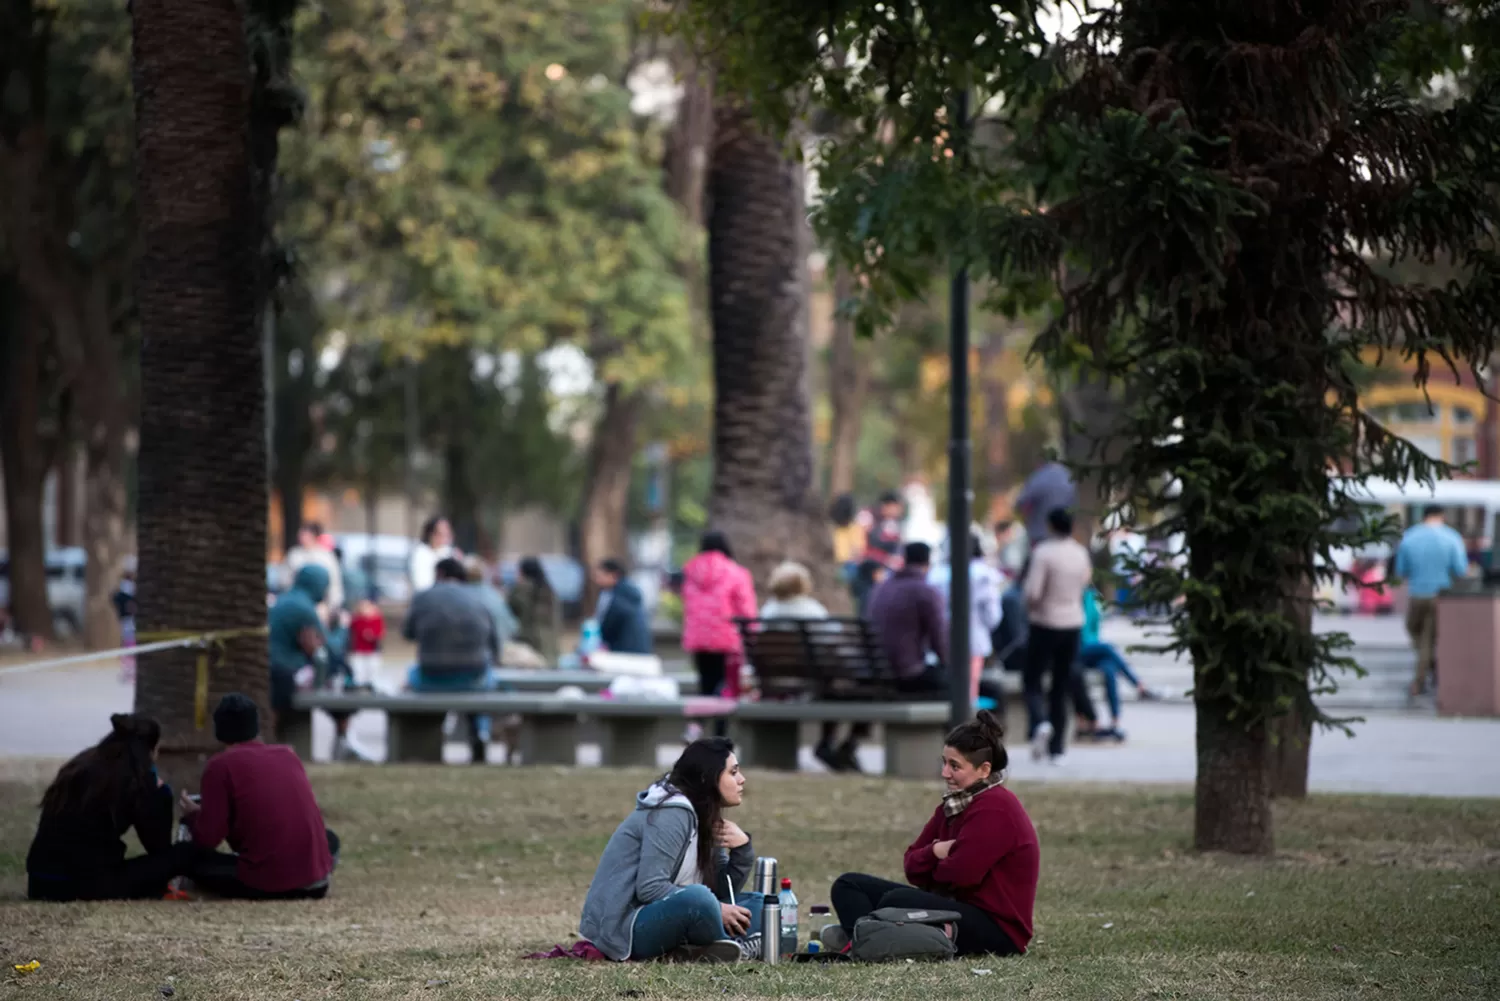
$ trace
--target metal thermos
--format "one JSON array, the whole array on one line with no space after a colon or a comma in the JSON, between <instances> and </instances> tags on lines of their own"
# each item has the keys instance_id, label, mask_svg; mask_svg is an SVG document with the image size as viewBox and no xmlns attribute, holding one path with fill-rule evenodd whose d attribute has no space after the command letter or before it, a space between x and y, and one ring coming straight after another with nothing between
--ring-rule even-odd
<instances>
[{"instance_id":1,"label":"metal thermos","mask_svg":"<svg viewBox=\"0 0 1500 1001\"><path fill-rule=\"evenodd\" d=\"M779 900L778 864L776 858L762 857L756 859L755 880L756 892L760 893L764 900L761 924L761 958L764 963L777 964L780 958L781 919Z\"/></svg>"}]
</instances>

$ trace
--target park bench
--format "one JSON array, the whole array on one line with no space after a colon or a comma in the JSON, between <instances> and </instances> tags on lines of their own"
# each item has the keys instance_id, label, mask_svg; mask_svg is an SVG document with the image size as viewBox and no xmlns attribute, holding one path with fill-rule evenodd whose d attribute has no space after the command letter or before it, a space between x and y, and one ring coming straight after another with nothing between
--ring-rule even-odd
<instances>
[{"instance_id":1,"label":"park bench","mask_svg":"<svg viewBox=\"0 0 1500 1001\"><path fill-rule=\"evenodd\" d=\"M598 694L608 689L615 675L592 670L543 670L499 669L494 672L504 690L528 693L555 692L564 687L577 687L587 694ZM682 693L696 693L698 685L697 673L671 673L664 675L676 681Z\"/></svg>"},{"instance_id":2,"label":"park bench","mask_svg":"<svg viewBox=\"0 0 1500 1001\"><path fill-rule=\"evenodd\" d=\"M896 691L894 674L882 646L868 622L858 618L815 619L735 619L743 640L746 659L755 669L761 701L740 706L733 720L741 760L758 768L796 770L802 726L827 722L879 724L884 731L887 775L930 778L949 717L947 701L910 702Z\"/></svg>"},{"instance_id":3,"label":"park bench","mask_svg":"<svg viewBox=\"0 0 1500 1001\"><path fill-rule=\"evenodd\" d=\"M388 718L387 761L442 763L444 717L449 713L522 716L520 750L525 765L575 765L582 719L586 718L598 729L604 766L656 766L656 748L664 741L664 722L676 724L677 734L685 720L731 715L735 704L715 699L615 700L598 697L561 698L554 695L509 693L407 693L388 695L357 692L309 691L294 695L294 715L283 714L279 737L306 760L311 758L311 710L320 709L333 712L382 711Z\"/></svg>"},{"instance_id":4,"label":"park bench","mask_svg":"<svg viewBox=\"0 0 1500 1001\"><path fill-rule=\"evenodd\" d=\"M885 774L895 777L929 779L938 773L942 739L948 727L950 709L947 702L874 702L789 700L741 703L731 719L738 757L746 766L772 770L797 771L802 725L832 722L879 724L883 729L885 753Z\"/></svg>"},{"instance_id":5,"label":"park bench","mask_svg":"<svg viewBox=\"0 0 1500 1001\"><path fill-rule=\"evenodd\" d=\"M818 620L739 618L734 620L742 636L746 660L754 667L762 700L801 699L828 700L889 700L897 697L892 670L881 643L868 622L858 618L830 618Z\"/></svg>"}]
</instances>

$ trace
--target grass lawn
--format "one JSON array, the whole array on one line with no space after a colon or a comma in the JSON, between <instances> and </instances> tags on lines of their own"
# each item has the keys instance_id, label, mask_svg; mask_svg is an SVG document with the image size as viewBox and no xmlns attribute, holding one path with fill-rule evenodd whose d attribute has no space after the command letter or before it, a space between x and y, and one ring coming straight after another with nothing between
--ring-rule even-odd
<instances>
[{"instance_id":1,"label":"grass lawn","mask_svg":"<svg viewBox=\"0 0 1500 1001\"><path fill-rule=\"evenodd\" d=\"M1017 787L1041 835L1043 856L1036 939L1028 956L924 966L682 966L521 962L522 952L568 941L603 842L650 776L645 772L324 766L312 774L329 822L344 838L344 856L329 900L297 904L168 903L43 905L24 903L24 860L41 791L54 766L10 763L0 773L0 998L159 999L158 986L172 984L176 1001L348 998L699 998L711 995L862 998L1189 999L1266 998L1500 998L1500 802L1323 796L1277 807L1279 856L1266 862L1191 854L1191 796L1183 790ZM841 871L856 869L899 877L901 852L937 802L938 784L752 773L747 802L736 818L795 881L805 915ZM43 966L23 977L9 967L34 959Z\"/></svg>"}]
</instances>

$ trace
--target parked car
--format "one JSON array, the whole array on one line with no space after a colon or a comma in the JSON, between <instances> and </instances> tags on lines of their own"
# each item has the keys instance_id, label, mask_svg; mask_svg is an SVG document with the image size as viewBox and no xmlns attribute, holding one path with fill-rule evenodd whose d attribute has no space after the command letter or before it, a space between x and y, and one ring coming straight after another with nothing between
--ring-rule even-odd
<instances>
[{"instance_id":1,"label":"parked car","mask_svg":"<svg viewBox=\"0 0 1500 1001\"><path fill-rule=\"evenodd\" d=\"M84 620L86 555L81 547L67 547L48 551L44 556L48 604L53 614L54 632L62 639L81 632ZM7 551L0 550L0 607L8 607L10 600L9 560Z\"/></svg>"},{"instance_id":2,"label":"parked car","mask_svg":"<svg viewBox=\"0 0 1500 1001\"><path fill-rule=\"evenodd\" d=\"M409 601L412 591L408 567L413 542L403 536L387 534L342 533L335 536L335 544L342 553L345 572L345 593L349 602L368 595L373 588L375 600L399 603Z\"/></svg>"}]
</instances>

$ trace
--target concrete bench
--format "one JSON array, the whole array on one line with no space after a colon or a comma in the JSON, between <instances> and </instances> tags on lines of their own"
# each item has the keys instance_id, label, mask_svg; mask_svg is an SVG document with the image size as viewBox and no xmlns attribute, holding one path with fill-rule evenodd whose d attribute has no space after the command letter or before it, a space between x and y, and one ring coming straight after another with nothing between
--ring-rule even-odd
<instances>
[{"instance_id":1,"label":"concrete bench","mask_svg":"<svg viewBox=\"0 0 1500 1001\"><path fill-rule=\"evenodd\" d=\"M566 686L574 686L591 695L607 690L615 675L588 670L545 670L497 669L494 673L504 687L512 691L527 693L554 692ZM697 693L698 679L696 673L672 673L665 676L677 681L680 692L687 694Z\"/></svg>"},{"instance_id":2,"label":"concrete bench","mask_svg":"<svg viewBox=\"0 0 1500 1001\"><path fill-rule=\"evenodd\" d=\"M298 692L294 699L295 714L284 714L280 736L306 760L311 758L311 710L350 712L365 710L383 711L388 718L387 761L442 763L443 721L448 713L522 716L520 752L525 765L576 765L581 718L589 718L599 730L603 765L656 767L656 748L663 738L663 722L680 725L686 720L731 715L735 704L711 699L644 700L612 700L595 697L575 698L507 693L398 694L388 695L347 692Z\"/></svg>"},{"instance_id":3,"label":"concrete bench","mask_svg":"<svg viewBox=\"0 0 1500 1001\"><path fill-rule=\"evenodd\" d=\"M908 778L931 778L939 772L942 741L949 724L949 705L945 702L766 701L739 705L732 719L738 757L748 767L793 771L797 769L802 724L867 722L881 725L884 732L886 775Z\"/></svg>"}]
</instances>

